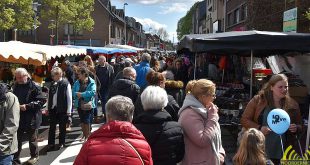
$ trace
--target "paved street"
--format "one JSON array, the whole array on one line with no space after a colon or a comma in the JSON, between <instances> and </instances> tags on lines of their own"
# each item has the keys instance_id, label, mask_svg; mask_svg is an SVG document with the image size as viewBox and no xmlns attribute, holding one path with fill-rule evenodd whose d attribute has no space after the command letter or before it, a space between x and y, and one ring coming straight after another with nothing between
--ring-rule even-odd
<instances>
[{"instance_id":1,"label":"paved street","mask_svg":"<svg viewBox=\"0 0 310 165\"><path fill-rule=\"evenodd\" d=\"M82 143L78 140L82 137L82 133L79 124L78 115L74 113L73 119L73 123L72 130L66 134L66 143L68 147L65 148L57 151L50 152L46 152L46 146L48 142L48 130L49 126L41 126L40 130L39 131L39 151L40 157L39 161L36 165L69 165L73 164L74 161L82 146ZM27 161L30 157L29 152L29 147L28 143L24 142L22 147L23 149L21 155L21 161L23 162ZM93 124L92 127L92 132L96 130L100 127L101 124ZM56 144L58 144L58 139L56 139ZM58 136L58 133L56 132L56 136Z\"/></svg>"},{"instance_id":2,"label":"paved street","mask_svg":"<svg viewBox=\"0 0 310 165\"><path fill-rule=\"evenodd\" d=\"M72 165L74 161L82 146L82 144L79 140L82 136L81 127L80 129L78 115L75 113L73 116L73 121L72 130L66 134L66 141L67 147L63 149L56 151L50 152L46 152L46 146L48 142L48 130L49 126L41 126L39 133L39 151L40 157L39 161L36 165ZM235 152L235 139L232 139L230 132L226 128L222 128L222 132L223 146L225 149L227 155L226 160L226 164L232 164L231 160ZM28 143L24 142L22 147L23 149L21 155L21 161L24 162L30 158L29 153L29 148ZM102 124L92 124L92 132L98 129ZM56 139L56 144L58 144L58 139ZM59 134L56 132L56 136Z\"/></svg>"}]
</instances>

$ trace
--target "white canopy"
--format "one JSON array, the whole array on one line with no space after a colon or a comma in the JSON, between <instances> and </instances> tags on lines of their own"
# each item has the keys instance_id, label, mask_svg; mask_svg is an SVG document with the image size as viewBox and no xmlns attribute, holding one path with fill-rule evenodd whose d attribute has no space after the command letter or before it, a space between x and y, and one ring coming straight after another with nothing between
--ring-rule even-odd
<instances>
[{"instance_id":1,"label":"white canopy","mask_svg":"<svg viewBox=\"0 0 310 165\"><path fill-rule=\"evenodd\" d=\"M25 43L18 41L10 41L8 42L0 42L0 55L1 53L0 61L3 61L20 63L21 62L17 60L21 57L22 58L27 61L27 64L34 64L28 62L29 60L27 59L33 59L31 60L37 61L36 64L40 61L42 66L43 65L45 64L46 60L51 60L49 59L54 58L62 56L69 56L86 54L86 49L68 48L70 47L60 46L54 46L35 44ZM11 59L9 61L7 60L10 56Z\"/></svg>"},{"instance_id":2,"label":"white canopy","mask_svg":"<svg viewBox=\"0 0 310 165\"><path fill-rule=\"evenodd\" d=\"M121 45L113 44L109 44L104 47L113 48L127 49L139 51L143 51L144 49L143 48L139 48L128 45Z\"/></svg>"},{"instance_id":3,"label":"white canopy","mask_svg":"<svg viewBox=\"0 0 310 165\"><path fill-rule=\"evenodd\" d=\"M0 42L0 61L14 63L27 64L39 66L40 65L44 65L46 62L46 56L43 54L35 52L15 46L12 46L12 44L8 42Z\"/></svg>"}]
</instances>

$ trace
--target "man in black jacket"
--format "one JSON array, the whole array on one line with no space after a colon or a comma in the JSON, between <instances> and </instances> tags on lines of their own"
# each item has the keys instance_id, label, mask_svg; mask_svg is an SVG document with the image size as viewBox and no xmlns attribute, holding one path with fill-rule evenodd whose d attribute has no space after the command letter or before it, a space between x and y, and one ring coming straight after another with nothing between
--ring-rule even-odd
<instances>
[{"instance_id":1,"label":"man in black jacket","mask_svg":"<svg viewBox=\"0 0 310 165\"><path fill-rule=\"evenodd\" d=\"M125 96L130 98L134 103L138 97L138 96L140 93L140 87L135 83L136 73L135 69L131 67L125 67L123 71L123 78L116 80L111 87L110 90L108 97L108 99L114 96L119 95Z\"/></svg>"},{"instance_id":2,"label":"man in black jacket","mask_svg":"<svg viewBox=\"0 0 310 165\"><path fill-rule=\"evenodd\" d=\"M98 78L101 85L99 92L99 94L101 101L102 109L102 113L105 114L105 105L107 101L108 91L109 88L113 81L114 75L114 70L112 66L106 62L106 58L103 56L99 56L98 61L99 65L95 67L96 74Z\"/></svg>"},{"instance_id":3,"label":"man in black jacket","mask_svg":"<svg viewBox=\"0 0 310 165\"><path fill-rule=\"evenodd\" d=\"M59 149L65 147L66 125L68 118L71 114L72 104L72 95L71 86L67 79L64 79L62 70L58 67L56 67L52 69L51 73L53 80L52 84L49 91L48 103L49 119L50 125L48 141L48 151L51 151L56 149L55 144L55 135L56 125L59 124Z\"/></svg>"},{"instance_id":4,"label":"man in black jacket","mask_svg":"<svg viewBox=\"0 0 310 165\"><path fill-rule=\"evenodd\" d=\"M38 137L38 130L41 124L42 120L42 116L41 109L43 104L40 98L42 96L41 92L41 88L32 81L29 74L25 68L17 68L15 72L15 77L16 81L13 87L13 92L17 97L19 101L20 105L20 117L19 128L17 133L18 141L18 150L14 156L14 163L19 164L21 163L19 159L20 153L22 149L22 141L25 132L28 138L31 157L27 162L27 164L34 164L39 160L38 145L37 139Z\"/></svg>"}]
</instances>

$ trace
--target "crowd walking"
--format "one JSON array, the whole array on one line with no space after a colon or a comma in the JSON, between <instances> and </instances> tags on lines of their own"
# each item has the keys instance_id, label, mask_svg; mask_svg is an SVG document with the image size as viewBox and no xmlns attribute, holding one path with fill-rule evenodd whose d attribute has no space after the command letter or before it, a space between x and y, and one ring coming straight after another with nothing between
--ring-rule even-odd
<instances>
[{"instance_id":1,"label":"crowd walking","mask_svg":"<svg viewBox=\"0 0 310 165\"><path fill-rule=\"evenodd\" d=\"M108 59L104 56L94 57L88 56L74 64L66 60L60 66L54 65L50 73L51 81L48 92L47 104L49 124L47 152L58 150L67 147L66 135L72 122L72 113L78 113L82 136L79 140L83 145L74 162L75 165L118 164L136 165L140 164L147 165L220 165L225 164L226 153L223 147L221 128L219 122L219 109L214 102L216 98L216 83L210 80L215 79L213 74L210 79L204 78L192 80L192 67L187 59L144 53L139 57L121 57ZM267 115L273 108L281 108L288 112L292 120L289 130L285 134L283 143L287 146L293 144L295 135L302 130L300 112L297 104L287 93L288 79L282 73L271 77L270 79L257 95L249 102L241 119L242 129L239 148L233 159L233 164L239 165L248 164L279 164L282 156L280 140L267 124ZM38 146L38 133L42 120L42 110L44 103L41 87L34 82L25 68L17 68L14 74L15 80L11 90L4 84L0 84L0 164L22 164L20 157L24 135L29 143L30 157L26 164L36 164L39 159ZM92 127L94 123L102 124L100 128L92 133ZM56 137L57 124L59 132L58 141Z\"/></svg>"}]
</instances>

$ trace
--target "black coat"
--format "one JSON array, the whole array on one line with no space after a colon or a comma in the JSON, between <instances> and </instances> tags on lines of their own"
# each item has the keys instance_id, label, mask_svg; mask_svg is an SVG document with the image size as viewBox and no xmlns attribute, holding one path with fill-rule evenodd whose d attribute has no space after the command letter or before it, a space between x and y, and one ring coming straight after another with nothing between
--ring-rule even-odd
<instances>
[{"instance_id":1,"label":"black coat","mask_svg":"<svg viewBox=\"0 0 310 165\"><path fill-rule=\"evenodd\" d=\"M180 108L178 104L174 98L174 97L168 94L168 103L166 107L164 108L170 115L172 117L172 121L178 121L178 111ZM142 104L141 97L139 96L135 103L135 108L133 122L134 124L136 121L137 116L143 112L144 112L144 110Z\"/></svg>"},{"instance_id":2,"label":"black coat","mask_svg":"<svg viewBox=\"0 0 310 165\"><path fill-rule=\"evenodd\" d=\"M183 133L182 128L176 121L172 121L171 117L167 111L163 110L149 110L140 114L137 118L135 126L140 130L150 145L152 152L152 156L154 165L175 165L182 160L185 152L184 145Z\"/></svg>"},{"instance_id":3,"label":"black coat","mask_svg":"<svg viewBox=\"0 0 310 165\"><path fill-rule=\"evenodd\" d=\"M132 98L133 103L135 103L140 93L140 87L133 81L129 79L123 78L124 79L119 79L114 82L109 90L108 99L109 99L114 96L119 95L125 96L130 98L131 100Z\"/></svg>"},{"instance_id":4,"label":"black coat","mask_svg":"<svg viewBox=\"0 0 310 165\"><path fill-rule=\"evenodd\" d=\"M40 127L42 120L42 116L41 109L43 105L41 88L37 85L31 80L29 79L27 83L25 84L14 84L13 88L13 92L17 97L20 103L20 105L26 104L26 111L21 111L20 114L20 119L19 128L23 128L30 129L28 128L37 129Z\"/></svg>"}]
</instances>

